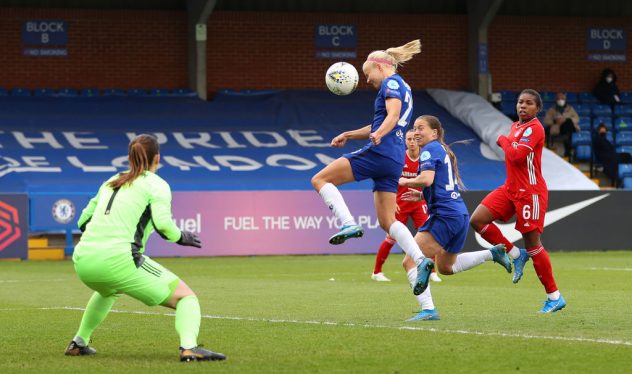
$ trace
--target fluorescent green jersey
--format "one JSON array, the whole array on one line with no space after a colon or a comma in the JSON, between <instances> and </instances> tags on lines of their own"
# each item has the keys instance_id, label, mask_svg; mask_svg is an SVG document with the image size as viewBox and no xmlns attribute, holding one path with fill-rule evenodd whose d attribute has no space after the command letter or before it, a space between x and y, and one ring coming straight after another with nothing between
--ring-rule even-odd
<instances>
[{"instance_id":1,"label":"fluorescent green jersey","mask_svg":"<svg viewBox=\"0 0 632 374\"><path fill-rule=\"evenodd\" d=\"M94 280L105 280L127 275L135 270L140 264L147 240L154 229L165 239L173 243L180 239L181 232L172 219L171 210L171 191L167 182L154 173L146 171L130 184L126 184L115 191L107 184L118 176L116 175L102 185L95 197L91 199L78 220L78 225L84 232L73 254L74 263L81 261L94 263Z\"/></svg>"}]
</instances>

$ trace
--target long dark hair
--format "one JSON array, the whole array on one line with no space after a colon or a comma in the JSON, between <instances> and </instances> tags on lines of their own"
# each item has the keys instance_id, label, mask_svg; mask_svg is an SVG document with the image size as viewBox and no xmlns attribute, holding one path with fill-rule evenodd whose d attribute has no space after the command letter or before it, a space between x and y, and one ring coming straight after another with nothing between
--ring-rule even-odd
<instances>
[{"instance_id":1,"label":"long dark hair","mask_svg":"<svg viewBox=\"0 0 632 374\"><path fill-rule=\"evenodd\" d=\"M133 139L129 144L128 148L129 172L120 173L117 178L109 183L109 186L114 189L117 189L127 183L131 184L133 181L145 171L150 169L152 163L156 155L160 154L160 147L156 137L146 134L140 134Z\"/></svg>"},{"instance_id":2,"label":"long dark hair","mask_svg":"<svg viewBox=\"0 0 632 374\"><path fill-rule=\"evenodd\" d=\"M445 149L450 159L453 166L453 170L459 189L464 190L465 187L461 179L459 174L457 157L451 149L449 145L445 143L444 138L444 130L440 121L437 117L430 115L423 115L418 117L415 121L423 120L427 122L431 129L437 130L437 139L440 143Z\"/></svg>"}]
</instances>

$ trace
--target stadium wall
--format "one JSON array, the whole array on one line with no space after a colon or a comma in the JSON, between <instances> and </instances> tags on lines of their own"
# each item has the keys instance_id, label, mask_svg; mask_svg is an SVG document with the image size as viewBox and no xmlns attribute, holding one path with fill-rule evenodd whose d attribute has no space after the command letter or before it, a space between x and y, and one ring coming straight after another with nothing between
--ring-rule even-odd
<instances>
[{"instance_id":1,"label":"stadium wall","mask_svg":"<svg viewBox=\"0 0 632 374\"><path fill-rule=\"evenodd\" d=\"M214 11L210 17L208 31L208 65L209 89L324 89L323 73L333 60L315 59L314 26L318 24L354 24L357 28L357 59L347 59L359 68L364 57L373 49L396 46L419 36L425 45L423 55L415 58L401 72L416 90L435 87L458 90L467 89L467 17L463 15L400 15L234 12ZM0 87L51 88L174 88L187 86L186 15L184 11L47 9L1 8L0 13L0 56L3 68L0 72ZM619 88L632 91L632 65L630 61L613 63L587 61L586 28L591 27L615 27L631 30L632 20L625 18L531 17L497 16L492 23L489 34L489 64L495 90L517 90L528 86L543 90L591 91L603 67L613 67L619 76ZM67 20L69 30L68 57L23 57L20 32L22 21L35 19ZM360 89L369 89L365 82L361 82Z\"/></svg>"}]
</instances>

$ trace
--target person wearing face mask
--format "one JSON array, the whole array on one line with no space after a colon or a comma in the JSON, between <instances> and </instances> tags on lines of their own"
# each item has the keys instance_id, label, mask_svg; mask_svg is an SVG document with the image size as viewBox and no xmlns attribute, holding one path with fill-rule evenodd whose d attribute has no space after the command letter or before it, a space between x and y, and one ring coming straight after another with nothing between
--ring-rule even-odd
<instances>
[{"instance_id":1,"label":"person wearing face mask","mask_svg":"<svg viewBox=\"0 0 632 374\"><path fill-rule=\"evenodd\" d=\"M602 104L608 104L612 106L614 112L614 106L621 103L620 96L620 92L618 87L616 83L617 77L613 70L609 68L605 68L602 72L600 81L598 82L593 91L593 93L598 99Z\"/></svg>"},{"instance_id":2,"label":"person wearing face mask","mask_svg":"<svg viewBox=\"0 0 632 374\"><path fill-rule=\"evenodd\" d=\"M547 144L550 145L552 138L560 137L563 142L564 148L564 156L567 157L570 155L571 145L571 133L580 131L579 122L579 116L574 108L566 102L566 95L562 92L558 92L556 96L556 104L549 108L545 115L544 122Z\"/></svg>"},{"instance_id":3,"label":"person wearing face mask","mask_svg":"<svg viewBox=\"0 0 632 374\"><path fill-rule=\"evenodd\" d=\"M608 130L605 124L600 123L596 131L597 131L593 139L593 150L597 162L602 164L605 173L613 182L614 186L618 180L618 163L632 163L632 155L626 152L621 153L617 153L615 147L607 138L607 132Z\"/></svg>"}]
</instances>

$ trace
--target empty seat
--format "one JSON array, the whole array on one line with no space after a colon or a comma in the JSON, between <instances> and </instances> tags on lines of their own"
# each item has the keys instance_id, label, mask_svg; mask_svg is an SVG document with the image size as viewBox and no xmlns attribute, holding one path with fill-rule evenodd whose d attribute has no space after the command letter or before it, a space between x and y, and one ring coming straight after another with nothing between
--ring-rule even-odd
<instances>
[{"instance_id":1,"label":"empty seat","mask_svg":"<svg viewBox=\"0 0 632 374\"><path fill-rule=\"evenodd\" d=\"M581 161L589 161L592 157L592 146L590 145L579 145L575 148L574 153L574 160Z\"/></svg>"},{"instance_id":2,"label":"empty seat","mask_svg":"<svg viewBox=\"0 0 632 374\"><path fill-rule=\"evenodd\" d=\"M632 177L626 177L622 179L622 188L626 190L632 190Z\"/></svg>"},{"instance_id":3,"label":"empty seat","mask_svg":"<svg viewBox=\"0 0 632 374\"><path fill-rule=\"evenodd\" d=\"M8 96L9 93L7 89L0 87L0 97L4 97Z\"/></svg>"},{"instance_id":4,"label":"empty seat","mask_svg":"<svg viewBox=\"0 0 632 374\"><path fill-rule=\"evenodd\" d=\"M57 92L57 96L62 97L77 97L78 95L78 93L76 89L72 88L62 88Z\"/></svg>"},{"instance_id":5,"label":"empty seat","mask_svg":"<svg viewBox=\"0 0 632 374\"><path fill-rule=\"evenodd\" d=\"M579 102L583 104L588 104L599 103L598 99L590 92L582 92L578 94L579 98Z\"/></svg>"},{"instance_id":6,"label":"empty seat","mask_svg":"<svg viewBox=\"0 0 632 374\"><path fill-rule=\"evenodd\" d=\"M581 145L592 145L592 136L590 131L579 131L581 132L572 133L571 138L571 143L572 147L575 147Z\"/></svg>"},{"instance_id":7,"label":"empty seat","mask_svg":"<svg viewBox=\"0 0 632 374\"><path fill-rule=\"evenodd\" d=\"M612 109L610 105L600 104L594 104L591 109L591 113L593 117L598 117L611 116L612 114Z\"/></svg>"},{"instance_id":8,"label":"empty seat","mask_svg":"<svg viewBox=\"0 0 632 374\"><path fill-rule=\"evenodd\" d=\"M54 90L49 88L39 88L41 89L36 89L33 91L33 95L37 97L50 97L54 95Z\"/></svg>"},{"instance_id":9,"label":"empty seat","mask_svg":"<svg viewBox=\"0 0 632 374\"><path fill-rule=\"evenodd\" d=\"M517 114L516 113L516 103L514 102L508 102L502 101L500 107L501 105L500 111L504 114L510 117L511 118L515 118Z\"/></svg>"},{"instance_id":10,"label":"empty seat","mask_svg":"<svg viewBox=\"0 0 632 374\"><path fill-rule=\"evenodd\" d=\"M188 96L186 97L196 96L195 90L194 92L193 90L186 88L178 88L180 89L175 89L171 91L172 96Z\"/></svg>"},{"instance_id":11,"label":"empty seat","mask_svg":"<svg viewBox=\"0 0 632 374\"><path fill-rule=\"evenodd\" d=\"M632 92L621 92L620 97L622 103L627 104L632 104Z\"/></svg>"},{"instance_id":12,"label":"empty seat","mask_svg":"<svg viewBox=\"0 0 632 374\"><path fill-rule=\"evenodd\" d=\"M149 96L170 96L170 91L167 89L153 89L149 90Z\"/></svg>"},{"instance_id":13,"label":"empty seat","mask_svg":"<svg viewBox=\"0 0 632 374\"><path fill-rule=\"evenodd\" d=\"M574 105L578 102L578 96L576 93L572 92L567 92L566 95L566 102Z\"/></svg>"},{"instance_id":14,"label":"empty seat","mask_svg":"<svg viewBox=\"0 0 632 374\"><path fill-rule=\"evenodd\" d=\"M617 132L626 131L632 131L632 117L619 117L615 119L614 123L614 127Z\"/></svg>"},{"instance_id":15,"label":"empty seat","mask_svg":"<svg viewBox=\"0 0 632 374\"><path fill-rule=\"evenodd\" d=\"M135 89L129 89L127 92L128 96L146 96L147 94L147 92L143 89L137 88L133 88Z\"/></svg>"},{"instance_id":16,"label":"empty seat","mask_svg":"<svg viewBox=\"0 0 632 374\"><path fill-rule=\"evenodd\" d=\"M95 97L100 96L100 93L98 89L92 88L85 88L80 91L80 95L83 97Z\"/></svg>"},{"instance_id":17,"label":"empty seat","mask_svg":"<svg viewBox=\"0 0 632 374\"><path fill-rule=\"evenodd\" d=\"M620 132L616 134L614 145L618 146L623 145L632 145L632 132Z\"/></svg>"},{"instance_id":18,"label":"empty seat","mask_svg":"<svg viewBox=\"0 0 632 374\"><path fill-rule=\"evenodd\" d=\"M619 105L615 106L615 110L614 114L617 116L632 116L632 105L628 104L624 105Z\"/></svg>"},{"instance_id":19,"label":"empty seat","mask_svg":"<svg viewBox=\"0 0 632 374\"><path fill-rule=\"evenodd\" d=\"M572 105L580 117L585 116L590 117L591 115L591 105L589 104L574 104Z\"/></svg>"},{"instance_id":20,"label":"empty seat","mask_svg":"<svg viewBox=\"0 0 632 374\"><path fill-rule=\"evenodd\" d=\"M32 96L32 93L30 89L22 88L14 88L10 90L11 96L18 97L28 97Z\"/></svg>"},{"instance_id":21,"label":"empty seat","mask_svg":"<svg viewBox=\"0 0 632 374\"><path fill-rule=\"evenodd\" d=\"M106 89L102 91L102 96L126 96L126 95L125 91L121 89L116 89L112 88L110 89Z\"/></svg>"},{"instance_id":22,"label":"empty seat","mask_svg":"<svg viewBox=\"0 0 632 374\"><path fill-rule=\"evenodd\" d=\"M506 90L508 91L500 91L501 99L502 102L514 102L514 105L517 100L519 93L519 92L514 91L510 91Z\"/></svg>"},{"instance_id":23,"label":"empty seat","mask_svg":"<svg viewBox=\"0 0 632 374\"><path fill-rule=\"evenodd\" d=\"M618 174L620 178L631 177L632 177L632 164L620 164L618 167Z\"/></svg>"},{"instance_id":24,"label":"empty seat","mask_svg":"<svg viewBox=\"0 0 632 374\"><path fill-rule=\"evenodd\" d=\"M540 94L541 97L543 102L546 103L552 103L554 102L557 94L551 91L541 91Z\"/></svg>"},{"instance_id":25,"label":"empty seat","mask_svg":"<svg viewBox=\"0 0 632 374\"><path fill-rule=\"evenodd\" d=\"M616 148L616 152L619 153L628 153L632 155L632 146L628 145L624 145L622 146L617 146Z\"/></svg>"},{"instance_id":26,"label":"empty seat","mask_svg":"<svg viewBox=\"0 0 632 374\"><path fill-rule=\"evenodd\" d=\"M581 131L590 131L591 129L591 121L589 117L580 117L578 125L579 125Z\"/></svg>"}]
</instances>

